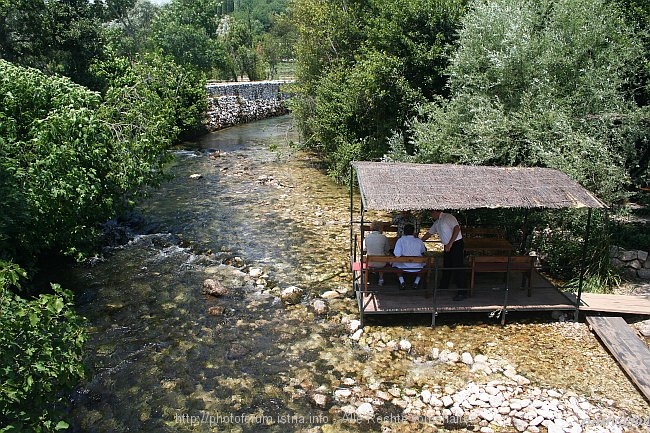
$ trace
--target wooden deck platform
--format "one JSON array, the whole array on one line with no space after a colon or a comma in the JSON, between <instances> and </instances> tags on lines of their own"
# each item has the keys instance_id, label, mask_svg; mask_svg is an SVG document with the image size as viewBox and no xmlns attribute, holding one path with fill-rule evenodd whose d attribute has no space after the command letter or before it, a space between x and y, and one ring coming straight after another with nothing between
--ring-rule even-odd
<instances>
[{"instance_id":1,"label":"wooden deck platform","mask_svg":"<svg viewBox=\"0 0 650 433\"><path fill-rule=\"evenodd\" d=\"M588 316L586 319L593 331L597 334L601 341L621 366L628 376L636 385L649 401L650 399L650 349L644 343L621 317L610 317Z\"/></svg>"},{"instance_id":2,"label":"wooden deck platform","mask_svg":"<svg viewBox=\"0 0 650 433\"><path fill-rule=\"evenodd\" d=\"M575 303L538 273L534 273L531 286L531 296L528 296L528 287L522 287L521 274L513 273L509 278L507 291L504 275L498 274L484 274L478 280L473 296L460 301L454 301L453 298L457 291L454 285L447 291L429 289L419 290L398 290L397 281L386 279L386 285L380 287L372 280L368 291L355 291L362 322L365 315L427 313L432 314L432 324L435 324L435 317L438 313L479 312L498 313L504 321L506 311L556 311L575 310Z\"/></svg>"}]
</instances>

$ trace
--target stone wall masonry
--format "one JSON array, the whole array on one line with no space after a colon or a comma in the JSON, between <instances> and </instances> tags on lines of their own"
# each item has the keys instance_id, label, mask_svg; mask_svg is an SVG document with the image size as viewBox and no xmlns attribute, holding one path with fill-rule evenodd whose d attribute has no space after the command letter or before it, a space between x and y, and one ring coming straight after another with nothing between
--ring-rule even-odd
<instances>
[{"instance_id":1,"label":"stone wall masonry","mask_svg":"<svg viewBox=\"0 0 650 433\"><path fill-rule=\"evenodd\" d=\"M209 83L206 87L208 98L208 130L214 131L236 125L281 115L289 113L286 103L289 95L281 88L291 81L263 81L261 82Z\"/></svg>"},{"instance_id":2,"label":"stone wall masonry","mask_svg":"<svg viewBox=\"0 0 650 433\"><path fill-rule=\"evenodd\" d=\"M638 250L626 250L623 248L617 246L613 246L610 250L611 263L616 267L622 270L625 276L630 277L637 277L646 280L650 280L650 259L648 251Z\"/></svg>"}]
</instances>

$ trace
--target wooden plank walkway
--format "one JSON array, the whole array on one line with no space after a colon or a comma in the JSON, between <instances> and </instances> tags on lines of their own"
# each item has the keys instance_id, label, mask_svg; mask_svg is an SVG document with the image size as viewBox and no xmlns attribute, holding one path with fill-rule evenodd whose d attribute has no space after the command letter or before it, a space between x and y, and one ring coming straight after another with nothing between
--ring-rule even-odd
<instances>
[{"instance_id":1,"label":"wooden plank walkway","mask_svg":"<svg viewBox=\"0 0 650 433\"><path fill-rule=\"evenodd\" d=\"M643 394L650 400L650 349L646 345L635 333L625 321L622 317L609 317L589 316L585 319L603 343Z\"/></svg>"},{"instance_id":2,"label":"wooden plank walkway","mask_svg":"<svg viewBox=\"0 0 650 433\"><path fill-rule=\"evenodd\" d=\"M579 307L580 311L592 311L623 314L629 314L650 315L650 299L645 296L623 295L602 294L582 293L581 298L581 304ZM575 302L575 296L570 298Z\"/></svg>"}]
</instances>

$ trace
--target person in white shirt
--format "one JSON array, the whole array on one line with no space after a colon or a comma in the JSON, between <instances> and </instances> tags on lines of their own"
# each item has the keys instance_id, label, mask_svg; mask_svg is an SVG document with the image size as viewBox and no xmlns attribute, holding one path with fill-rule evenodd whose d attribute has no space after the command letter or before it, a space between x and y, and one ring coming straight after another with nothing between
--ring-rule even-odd
<instances>
[{"instance_id":1,"label":"person in white shirt","mask_svg":"<svg viewBox=\"0 0 650 433\"><path fill-rule=\"evenodd\" d=\"M453 215L437 210L432 210L431 212L434 222L428 232L423 235L422 240L425 241L432 235L437 233L441 242L444 246L443 261L443 273L439 288L442 290L448 290L453 275L458 291L453 299L456 301L464 300L467 296L467 277L465 269L452 269L454 268L464 268L464 243L460 226L457 220Z\"/></svg>"},{"instance_id":2,"label":"person in white shirt","mask_svg":"<svg viewBox=\"0 0 650 433\"><path fill-rule=\"evenodd\" d=\"M411 223L404 226L404 235L397 240L394 250L395 257L408 256L420 257L427 251L423 241L418 237L414 237L414 227ZM426 265L423 263L412 263L394 262L392 266L402 269L406 272L418 272ZM400 289L404 289L405 281L403 273L399 273L399 283ZM420 275L417 275L414 281L413 288L418 290L420 281Z\"/></svg>"},{"instance_id":3,"label":"person in white shirt","mask_svg":"<svg viewBox=\"0 0 650 433\"><path fill-rule=\"evenodd\" d=\"M389 255L390 247L389 239L382 233L383 224L379 221L374 221L371 225L369 233L365 236L363 249L366 255ZM371 269L381 269L388 264L384 262L371 262L367 264ZM382 286L384 284L383 273L384 272L378 271L379 277L378 285Z\"/></svg>"}]
</instances>

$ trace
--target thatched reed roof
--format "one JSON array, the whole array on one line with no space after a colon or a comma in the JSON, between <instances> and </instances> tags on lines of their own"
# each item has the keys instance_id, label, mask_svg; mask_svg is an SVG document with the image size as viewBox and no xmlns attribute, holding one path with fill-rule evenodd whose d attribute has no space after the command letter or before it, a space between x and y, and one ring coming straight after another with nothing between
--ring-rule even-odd
<instances>
[{"instance_id":1,"label":"thatched reed roof","mask_svg":"<svg viewBox=\"0 0 650 433\"><path fill-rule=\"evenodd\" d=\"M606 207L599 199L565 174L555 169L543 168L474 166L446 164L426 164L383 162L351 162L356 171L363 202L365 209L392 211L400 210L447 209L504 208L601 208Z\"/></svg>"}]
</instances>

